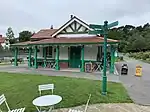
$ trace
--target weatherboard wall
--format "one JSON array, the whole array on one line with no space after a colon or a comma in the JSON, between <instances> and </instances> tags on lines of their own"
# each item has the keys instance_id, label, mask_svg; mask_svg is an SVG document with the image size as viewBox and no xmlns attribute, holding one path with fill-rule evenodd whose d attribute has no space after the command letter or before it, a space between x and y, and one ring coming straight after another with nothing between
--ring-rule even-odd
<instances>
[{"instance_id":1,"label":"weatherboard wall","mask_svg":"<svg viewBox=\"0 0 150 112\"><path fill-rule=\"evenodd\" d=\"M59 58L61 60L68 60L68 47L66 46L62 47L64 46L60 46L59 53L60 51Z\"/></svg>"},{"instance_id":2,"label":"weatherboard wall","mask_svg":"<svg viewBox=\"0 0 150 112\"><path fill-rule=\"evenodd\" d=\"M88 45L90 46L85 46L84 49L84 58L85 60L89 60L96 61L97 57L98 47L95 45L90 45L92 46Z\"/></svg>"}]
</instances>

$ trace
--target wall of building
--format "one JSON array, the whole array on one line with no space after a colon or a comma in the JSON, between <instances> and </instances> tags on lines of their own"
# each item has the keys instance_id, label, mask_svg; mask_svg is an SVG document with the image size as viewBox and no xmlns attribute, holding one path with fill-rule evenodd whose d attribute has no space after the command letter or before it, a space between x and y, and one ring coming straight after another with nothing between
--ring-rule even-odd
<instances>
[{"instance_id":1,"label":"wall of building","mask_svg":"<svg viewBox=\"0 0 150 112\"><path fill-rule=\"evenodd\" d=\"M39 58L42 58L43 56L43 47L39 47L38 49L40 50L37 54L38 59Z\"/></svg>"},{"instance_id":2,"label":"wall of building","mask_svg":"<svg viewBox=\"0 0 150 112\"><path fill-rule=\"evenodd\" d=\"M90 46L85 46L84 49L84 59L87 60L96 61L97 57L98 47L95 45L88 45Z\"/></svg>"},{"instance_id":3,"label":"wall of building","mask_svg":"<svg viewBox=\"0 0 150 112\"><path fill-rule=\"evenodd\" d=\"M96 45L91 45L93 46L85 46L84 55L85 60L91 60L96 61L98 49ZM60 51L59 58L61 60L68 60L68 47L66 46L64 47L60 47Z\"/></svg>"},{"instance_id":4,"label":"wall of building","mask_svg":"<svg viewBox=\"0 0 150 112\"><path fill-rule=\"evenodd\" d=\"M110 52L111 50L110 45L108 45L107 48L107 52ZM102 44L102 53L104 51L103 46Z\"/></svg>"},{"instance_id":5,"label":"wall of building","mask_svg":"<svg viewBox=\"0 0 150 112\"><path fill-rule=\"evenodd\" d=\"M65 37L66 39L66 37L71 38L83 38L87 37L85 38L90 38L96 35L83 34L60 34L58 35L57 36L57 37L61 37L61 38Z\"/></svg>"},{"instance_id":6,"label":"wall of building","mask_svg":"<svg viewBox=\"0 0 150 112\"><path fill-rule=\"evenodd\" d=\"M59 59L62 60L68 60L68 46L63 46L65 47L61 46L59 50L60 50Z\"/></svg>"},{"instance_id":7,"label":"wall of building","mask_svg":"<svg viewBox=\"0 0 150 112\"><path fill-rule=\"evenodd\" d=\"M96 61L97 57L98 49L97 45L85 45L84 50L84 59L87 60ZM59 55L59 59L62 60L68 60L68 46L60 46L59 51L60 52ZM38 58L42 58L43 56L43 48L42 47L38 48L40 49L40 52L38 52ZM53 54L52 58L55 58L55 52L54 51L55 47L53 47L53 51L52 56ZM103 50L103 45L101 45L102 49L100 51L102 54ZM108 46L108 51L110 51L110 49Z\"/></svg>"},{"instance_id":8,"label":"wall of building","mask_svg":"<svg viewBox=\"0 0 150 112\"><path fill-rule=\"evenodd\" d=\"M37 49L41 50L37 53L37 57L39 58L43 58L43 47L40 47ZM53 54L52 52L52 58L55 58L55 52L54 51L55 47L53 47L53 52L52 50Z\"/></svg>"}]
</instances>

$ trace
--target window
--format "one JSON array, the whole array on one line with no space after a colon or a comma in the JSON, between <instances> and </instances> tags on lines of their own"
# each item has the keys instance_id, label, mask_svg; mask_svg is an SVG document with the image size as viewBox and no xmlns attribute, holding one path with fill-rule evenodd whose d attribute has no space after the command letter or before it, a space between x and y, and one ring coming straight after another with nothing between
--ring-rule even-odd
<instances>
[{"instance_id":1,"label":"window","mask_svg":"<svg viewBox=\"0 0 150 112\"><path fill-rule=\"evenodd\" d=\"M47 48L46 46L46 57L51 58L52 58L52 54L53 50L52 46L48 46Z\"/></svg>"}]
</instances>

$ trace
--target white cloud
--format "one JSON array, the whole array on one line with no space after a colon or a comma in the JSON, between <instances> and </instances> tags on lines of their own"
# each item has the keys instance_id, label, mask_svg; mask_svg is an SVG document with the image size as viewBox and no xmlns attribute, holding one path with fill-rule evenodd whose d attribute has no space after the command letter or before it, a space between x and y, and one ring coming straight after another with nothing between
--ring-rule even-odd
<instances>
[{"instance_id":1,"label":"white cloud","mask_svg":"<svg viewBox=\"0 0 150 112\"><path fill-rule=\"evenodd\" d=\"M58 27L68 20L70 15L73 14L85 21L89 23L93 23L102 24L104 20L107 20L111 22L118 20L120 24L121 25L130 24L137 25L141 25L150 21L150 11L149 7L150 5L150 1L148 0L141 0L143 1L137 0L107 0L103 1L99 0L74 0L76 1L68 0L16 0L0 0L1 7L0 8L0 34L4 34L6 33L6 29L10 26L13 28L16 35L21 31L25 29L31 30L32 31L36 31L42 28L47 28L51 26L53 23L54 27Z\"/></svg>"}]
</instances>

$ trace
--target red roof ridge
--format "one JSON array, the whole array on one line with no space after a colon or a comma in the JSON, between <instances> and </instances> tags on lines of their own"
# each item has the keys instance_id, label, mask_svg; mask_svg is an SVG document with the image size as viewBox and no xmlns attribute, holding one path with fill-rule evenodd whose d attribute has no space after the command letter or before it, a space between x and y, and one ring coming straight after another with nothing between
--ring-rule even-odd
<instances>
[{"instance_id":1,"label":"red roof ridge","mask_svg":"<svg viewBox=\"0 0 150 112\"><path fill-rule=\"evenodd\" d=\"M72 38L77 39L88 39L93 38L91 39L95 38L99 38L99 36L85 36L73 37L69 36L71 37L60 37L57 39L63 38L67 38L68 39Z\"/></svg>"},{"instance_id":2,"label":"red roof ridge","mask_svg":"<svg viewBox=\"0 0 150 112\"><path fill-rule=\"evenodd\" d=\"M59 30L57 29L50 29L46 28L48 29L44 28L46 29L40 29L43 30Z\"/></svg>"},{"instance_id":3,"label":"red roof ridge","mask_svg":"<svg viewBox=\"0 0 150 112\"><path fill-rule=\"evenodd\" d=\"M118 42L118 40L107 38L107 40L111 41ZM97 37L103 39L105 38L103 37Z\"/></svg>"},{"instance_id":4,"label":"red roof ridge","mask_svg":"<svg viewBox=\"0 0 150 112\"><path fill-rule=\"evenodd\" d=\"M118 42L118 40L110 39L108 39L108 40L116 42Z\"/></svg>"}]
</instances>

